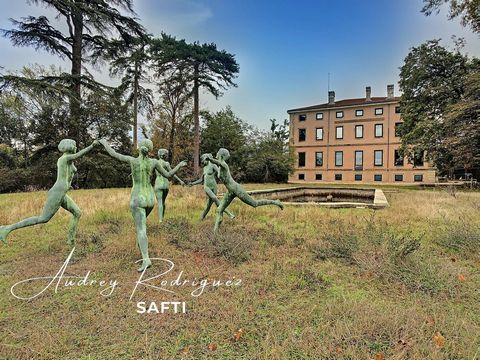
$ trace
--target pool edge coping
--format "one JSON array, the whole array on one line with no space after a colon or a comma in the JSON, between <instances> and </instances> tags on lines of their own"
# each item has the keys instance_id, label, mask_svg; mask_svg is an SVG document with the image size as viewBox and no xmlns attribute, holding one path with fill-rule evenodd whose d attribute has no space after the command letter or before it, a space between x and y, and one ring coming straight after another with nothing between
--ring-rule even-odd
<instances>
[{"instance_id":1,"label":"pool edge coping","mask_svg":"<svg viewBox=\"0 0 480 360\"><path fill-rule=\"evenodd\" d=\"M351 202L338 202L334 203L324 202L307 202L303 203L293 202L283 202L284 205L303 206L316 206L330 208L363 208L382 209L390 206L382 189L374 188L340 188L347 190L353 189L354 190L374 190L374 200L372 204L359 203ZM250 195L261 194L278 191L289 190L296 190L300 189L309 188L315 189L316 188L321 189L325 187L305 186L294 186L292 187L288 187L265 189L251 190L247 191Z\"/></svg>"}]
</instances>

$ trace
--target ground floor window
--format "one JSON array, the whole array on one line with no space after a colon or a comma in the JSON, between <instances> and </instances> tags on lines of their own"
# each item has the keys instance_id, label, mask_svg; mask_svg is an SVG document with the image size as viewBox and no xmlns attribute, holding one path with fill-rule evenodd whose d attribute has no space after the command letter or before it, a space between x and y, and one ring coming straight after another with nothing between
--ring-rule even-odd
<instances>
[{"instance_id":1,"label":"ground floor window","mask_svg":"<svg viewBox=\"0 0 480 360\"><path fill-rule=\"evenodd\" d=\"M354 176L355 181L362 181L362 174L355 174L355 178Z\"/></svg>"},{"instance_id":2,"label":"ground floor window","mask_svg":"<svg viewBox=\"0 0 480 360\"><path fill-rule=\"evenodd\" d=\"M305 174L301 173L299 174L298 175L298 179L301 180L305 180Z\"/></svg>"},{"instance_id":3,"label":"ground floor window","mask_svg":"<svg viewBox=\"0 0 480 360\"><path fill-rule=\"evenodd\" d=\"M335 180L337 181L341 181L342 179L342 174L335 174Z\"/></svg>"},{"instance_id":4,"label":"ground floor window","mask_svg":"<svg viewBox=\"0 0 480 360\"><path fill-rule=\"evenodd\" d=\"M322 174L317 173L315 177L316 180L322 180Z\"/></svg>"},{"instance_id":5,"label":"ground floor window","mask_svg":"<svg viewBox=\"0 0 480 360\"><path fill-rule=\"evenodd\" d=\"M423 175L419 174L420 175L414 175L414 181L417 182L422 182L423 180Z\"/></svg>"},{"instance_id":6,"label":"ground floor window","mask_svg":"<svg viewBox=\"0 0 480 360\"><path fill-rule=\"evenodd\" d=\"M374 177L374 181L382 181L382 175L380 174L375 174Z\"/></svg>"},{"instance_id":7,"label":"ground floor window","mask_svg":"<svg viewBox=\"0 0 480 360\"><path fill-rule=\"evenodd\" d=\"M395 179L396 182L400 182L403 181L403 175L401 174L396 174L394 179Z\"/></svg>"}]
</instances>

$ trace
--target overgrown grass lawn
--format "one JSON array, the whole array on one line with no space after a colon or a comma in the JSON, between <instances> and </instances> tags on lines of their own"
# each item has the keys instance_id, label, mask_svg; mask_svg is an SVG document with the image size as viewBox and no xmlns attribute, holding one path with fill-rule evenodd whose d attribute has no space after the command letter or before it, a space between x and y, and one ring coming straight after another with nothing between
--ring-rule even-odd
<instances>
[{"instance_id":1,"label":"overgrown grass lawn","mask_svg":"<svg viewBox=\"0 0 480 360\"><path fill-rule=\"evenodd\" d=\"M168 259L175 263L174 270L162 278L172 280L183 270L183 279L242 279L241 286L207 287L201 296L193 297L191 285L174 288L175 294L142 287L129 299L138 276L135 262L140 256L135 244L135 230L129 210L129 189L72 191L70 195L83 211L75 252L64 275L84 276L90 270L90 279L105 280L116 279L119 283L110 297L100 296L98 286L59 287L57 294L53 286L37 297L28 301L17 299L10 294L12 284L30 278L55 275L71 251L66 241L69 214L62 210L47 224L19 230L10 235L8 245L0 244L0 359L7 359L394 359L474 359L480 356L480 196L479 192L458 192L451 194L441 190L385 189L390 208L377 211L362 209L326 209L310 207L286 207L283 212L275 207L251 208L236 201L230 207L236 219L225 218L221 231L213 235L214 207L205 222L198 221L205 200L201 187L187 188L173 186L167 201L166 222L158 225L156 208L147 220L151 257ZM47 192L0 195L0 224L10 223L40 213ZM138 301L153 302L186 301L187 314L137 314ZM46 286L46 282L17 286L18 294L33 294ZM145 275L159 275L165 268L165 263L155 262ZM251 185L250 189L280 185Z\"/></svg>"}]
</instances>

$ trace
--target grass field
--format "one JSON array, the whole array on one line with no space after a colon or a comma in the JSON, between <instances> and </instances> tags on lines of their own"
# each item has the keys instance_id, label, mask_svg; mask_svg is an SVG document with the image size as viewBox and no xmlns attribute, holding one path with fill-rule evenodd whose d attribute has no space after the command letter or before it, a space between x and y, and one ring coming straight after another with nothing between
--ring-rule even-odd
<instances>
[{"instance_id":1,"label":"grass field","mask_svg":"<svg viewBox=\"0 0 480 360\"><path fill-rule=\"evenodd\" d=\"M176 289L175 296L144 287L128 300L138 276L134 262L140 258L135 245L135 232L128 206L130 189L74 191L70 193L83 211L75 253L65 274L84 275L88 270L95 279L117 279L119 284L110 298L101 296L98 287L61 288L55 295L52 287L33 300L25 301L14 298L9 291L13 284L27 278L55 275L71 251L65 243L69 216L63 209L47 224L16 231L10 235L8 245L0 244L0 359L202 359L475 359L480 357L480 192L458 192L452 195L442 190L384 189L391 207L383 210L286 207L284 211L270 207L254 209L235 201L231 208L237 219L225 219L221 232L213 237L213 211L204 222L197 221L205 202L201 187L185 188L174 186L167 200L166 223L158 225L156 208L149 218L148 227L151 256L173 260L176 267L169 279L174 279L182 269L185 278L210 279L241 278L242 286L209 288L200 296L192 298L189 286ZM0 195L0 225L40 213L46 192ZM187 314L137 314L137 301L174 301L187 301ZM158 265L148 270L147 274L158 274L162 268ZM22 291L34 289L28 284Z\"/></svg>"}]
</instances>

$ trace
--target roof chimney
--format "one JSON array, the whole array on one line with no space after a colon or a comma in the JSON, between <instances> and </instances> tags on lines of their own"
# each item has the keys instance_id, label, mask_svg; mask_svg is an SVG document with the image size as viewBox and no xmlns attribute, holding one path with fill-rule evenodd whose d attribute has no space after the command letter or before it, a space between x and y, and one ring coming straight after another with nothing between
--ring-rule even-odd
<instances>
[{"instance_id":1,"label":"roof chimney","mask_svg":"<svg viewBox=\"0 0 480 360\"><path fill-rule=\"evenodd\" d=\"M366 101L371 101L371 88L372 87L368 86L366 88Z\"/></svg>"},{"instance_id":2,"label":"roof chimney","mask_svg":"<svg viewBox=\"0 0 480 360\"><path fill-rule=\"evenodd\" d=\"M394 86L392 83L391 85L387 85L387 99L393 99L394 97Z\"/></svg>"},{"instance_id":3,"label":"roof chimney","mask_svg":"<svg viewBox=\"0 0 480 360\"><path fill-rule=\"evenodd\" d=\"M333 105L335 102L335 92L333 91L329 91L328 94L328 103L329 105Z\"/></svg>"}]
</instances>

